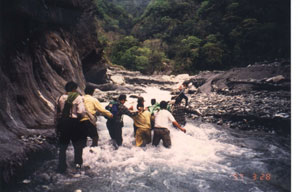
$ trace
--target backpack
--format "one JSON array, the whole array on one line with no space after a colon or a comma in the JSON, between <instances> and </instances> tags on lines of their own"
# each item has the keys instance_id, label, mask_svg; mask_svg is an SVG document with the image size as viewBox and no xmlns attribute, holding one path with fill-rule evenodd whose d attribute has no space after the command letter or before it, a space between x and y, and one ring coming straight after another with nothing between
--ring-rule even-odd
<instances>
[{"instance_id":1,"label":"backpack","mask_svg":"<svg viewBox=\"0 0 300 192\"><path fill-rule=\"evenodd\" d=\"M113 115L114 116L118 113L119 107L119 103L114 101L111 101L105 108L110 111Z\"/></svg>"},{"instance_id":2,"label":"backpack","mask_svg":"<svg viewBox=\"0 0 300 192\"><path fill-rule=\"evenodd\" d=\"M64 118L69 118L70 116L73 103L73 102L79 95L79 93L73 92L69 93L68 92L68 97L66 101L65 100L64 108L63 108L61 117Z\"/></svg>"},{"instance_id":3,"label":"backpack","mask_svg":"<svg viewBox=\"0 0 300 192\"><path fill-rule=\"evenodd\" d=\"M159 103L157 103L153 105L148 107L148 111L152 114L153 114L158 111L160 110L160 108Z\"/></svg>"}]
</instances>

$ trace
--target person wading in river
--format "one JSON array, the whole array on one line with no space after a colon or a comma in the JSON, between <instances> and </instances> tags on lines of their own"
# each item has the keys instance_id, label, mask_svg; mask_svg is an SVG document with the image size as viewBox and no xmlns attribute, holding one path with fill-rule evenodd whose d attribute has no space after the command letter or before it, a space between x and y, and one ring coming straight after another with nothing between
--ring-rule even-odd
<instances>
[{"instance_id":1,"label":"person wading in river","mask_svg":"<svg viewBox=\"0 0 300 192\"><path fill-rule=\"evenodd\" d=\"M173 116L167 109L167 102L165 101L161 101L160 104L160 110L155 116L154 135L152 145L157 146L162 138L163 141L163 145L167 148L171 147L171 141L169 128L171 127L170 125L171 123L179 129L185 133L186 131L185 129L180 126Z\"/></svg>"},{"instance_id":2,"label":"person wading in river","mask_svg":"<svg viewBox=\"0 0 300 192\"><path fill-rule=\"evenodd\" d=\"M98 140L99 138L96 125L96 120L97 120L96 116L96 112L99 112L105 116L109 118L111 118L114 116L109 111L104 109L98 100L92 96L94 92L94 88L90 86L87 86L85 89L85 96L83 97L86 110L87 113L86 114L81 120L81 125L86 132L86 135L92 138L92 143L91 147L99 146L98 145Z\"/></svg>"},{"instance_id":3,"label":"person wading in river","mask_svg":"<svg viewBox=\"0 0 300 192\"><path fill-rule=\"evenodd\" d=\"M152 117L151 113L147 110L144 109L144 104L142 103L138 103L137 106L138 111L137 115L133 116L134 124L134 125L137 129L136 132L136 146L140 147L144 147L147 144L151 143L151 117Z\"/></svg>"},{"instance_id":4,"label":"person wading in river","mask_svg":"<svg viewBox=\"0 0 300 192\"><path fill-rule=\"evenodd\" d=\"M84 106L83 99L76 90L78 86L75 82L71 81L65 85L65 89L66 93L59 97L57 101L56 108L56 133L58 138L59 146L59 154L58 171L62 173L66 170L67 166L66 161L66 150L71 140L74 148L74 162L77 169L80 169L83 162L82 157L82 152L86 142L86 137L84 131L81 127L79 122L80 118L84 115L86 111Z\"/></svg>"},{"instance_id":5,"label":"person wading in river","mask_svg":"<svg viewBox=\"0 0 300 192\"><path fill-rule=\"evenodd\" d=\"M181 126L185 126L186 122L185 116L187 115L185 114L195 114L199 116L201 115L198 111L191 109L190 109L186 107L181 105L182 98L181 97L177 97L175 101L175 103L172 109L172 113L175 119Z\"/></svg>"},{"instance_id":6,"label":"person wading in river","mask_svg":"<svg viewBox=\"0 0 300 192\"><path fill-rule=\"evenodd\" d=\"M133 106L131 106L128 110L128 108L124 106L124 104L127 100L126 99L126 95L122 94L119 97L119 102L116 104L115 105L117 109L116 108L116 112L113 112L113 119L111 120L109 124L107 124L110 134L111 137L114 143L113 144L117 150L118 146L121 146L123 141L122 134L122 128L124 124L123 121L122 117L123 115L127 115L131 117L135 115L136 113L135 111L135 113L128 111L133 109Z\"/></svg>"},{"instance_id":7,"label":"person wading in river","mask_svg":"<svg viewBox=\"0 0 300 192\"><path fill-rule=\"evenodd\" d=\"M185 81L179 88L180 92L178 96L175 98L178 98L182 100L183 99L185 99L185 106L189 105L188 104L188 98L185 94L185 91L188 85L187 81L186 83Z\"/></svg>"},{"instance_id":8,"label":"person wading in river","mask_svg":"<svg viewBox=\"0 0 300 192\"><path fill-rule=\"evenodd\" d=\"M144 98L142 97L138 97L137 104L138 105L143 105L144 107ZM136 132L138 128L134 122L133 129L134 127L134 132L133 136L136 137Z\"/></svg>"},{"instance_id":9,"label":"person wading in river","mask_svg":"<svg viewBox=\"0 0 300 192\"><path fill-rule=\"evenodd\" d=\"M148 107L148 109L152 115L156 114L156 111L157 113L160 109L159 103L157 103L155 98L154 98L152 99L151 100L151 106Z\"/></svg>"}]
</instances>

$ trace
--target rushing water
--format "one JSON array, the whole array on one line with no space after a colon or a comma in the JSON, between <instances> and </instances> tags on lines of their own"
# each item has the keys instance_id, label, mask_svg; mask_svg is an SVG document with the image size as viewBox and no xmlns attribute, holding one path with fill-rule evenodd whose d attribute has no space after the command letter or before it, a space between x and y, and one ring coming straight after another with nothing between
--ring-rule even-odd
<instances>
[{"instance_id":1,"label":"rushing water","mask_svg":"<svg viewBox=\"0 0 300 192\"><path fill-rule=\"evenodd\" d=\"M67 174L62 175L55 172L57 160L55 159L46 162L31 176L24 183L19 191L85 191L93 192L106 191L173 191L177 192L190 191L208 192L223 191L246 191L253 192L268 191L272 192L281 191L289 191L290 183L290 154L289 141L272 134L229 130L210 124L201 123L200 120L190 120L184 128L188 129L186 134L175 129L171 129L172 148L168 149L164 148L161 143L157 148L151 145L141 148L134 146L133 127L133 121L125 115L124 119L125 125L123 129L123 146L115 151L110 142L110 138L105 124L106 119L102 117L96 122L100 139L98 148L92 148L86 147L83 154L84 162L82 170L79 174L72 168L73 150L71 145L68 149L67 157L70 168ZM157 100L169 100L171 96L168 91L161 91L157 88L146 88L146 94L142 94L146 101L145 106L149 104L151 98L157 98ZM132 105L135 100L130 98L126 104Z\"/></svg>"}]
</instances>

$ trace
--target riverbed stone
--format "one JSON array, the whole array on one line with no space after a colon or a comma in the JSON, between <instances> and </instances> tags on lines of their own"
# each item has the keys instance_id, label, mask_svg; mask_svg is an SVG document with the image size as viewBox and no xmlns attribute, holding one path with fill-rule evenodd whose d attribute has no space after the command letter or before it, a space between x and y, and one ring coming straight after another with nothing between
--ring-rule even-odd
<instances>
[{"instance_id":1,"label":"riverbed stone","mask_svg":"<svg viewBox=\"0 0 300 192\"><path fill-rule=\"evenodd\" d=\"M120 85L124 85L125 84L125 80L123 76L119 75L114 75L110 77L110 78L114 84Z\"/></svg>"}]
</instances>

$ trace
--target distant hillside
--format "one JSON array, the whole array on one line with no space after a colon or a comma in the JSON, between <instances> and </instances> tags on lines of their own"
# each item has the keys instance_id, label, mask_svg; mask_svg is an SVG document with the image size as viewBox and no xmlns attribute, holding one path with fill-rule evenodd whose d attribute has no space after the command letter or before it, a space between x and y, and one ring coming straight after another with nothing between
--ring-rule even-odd
<instances>
[{"instance_id":1,"label":"distant hillside","mask_svg":"<svg viewBox=\"0 0 300 192\"><path fill-rule=\"evenodd\" d=\"M149 4L150 0L112 0L111 2L116 5L118 5L125 9L126 11L134 17L138 17L143 14L144 11L148 4Z\"/></svg>"},{"instance_id":2,"label":"distant hillside","mask_svg":"<svg viewBox=\"0 0 300 192\"><path fill-rule=\"evenodd\" d=\"M133 28L132 33L134 36L143 41L147 39L160 38L169 45L166 51L168 58L175 60L177 64L184 68L201 69L221 69L238 65L246 65L258 61L271 60L275 58L290 57L290 2L278 0L253 0L249 1L245 0L207 0L203 1L199 0L152 0L143 15Z\"/></svg>"},{"instance_id":3,"label":"distant hillside","mask_svg":"<svg viewBox=\"0 0 300 192\"><path fill-rule=\"evenodd\" d=\"M120 35L111 42L108 53L110 58L113 63L125 66L129 69L144 71L149 73L166 69L173 72L189 72L193 73L202 70L226 69L238 66L244 66L251 63L269 61L282 58L286 59L290 59L290 1L274 0L161 0L130 1L128 0L113 0L111 4L106 0L97 0L99 9L103 16L106 31L118 31Z\"/></svg>"},{"instance_id":4,"label":"distant hillside","mask_svg":"<svg viewBox=\"0 0 300 192\"><path fill-rule=\"evenodd\" d=\"M98 19L102 26L106 32L111 31L117 32L123 34L127 34L130 32L133 25L133 19L122 7L118 6L107 0L95 0L96 5L98 9L99 14L98 15Z\"/></svg>"}]
</instances>

